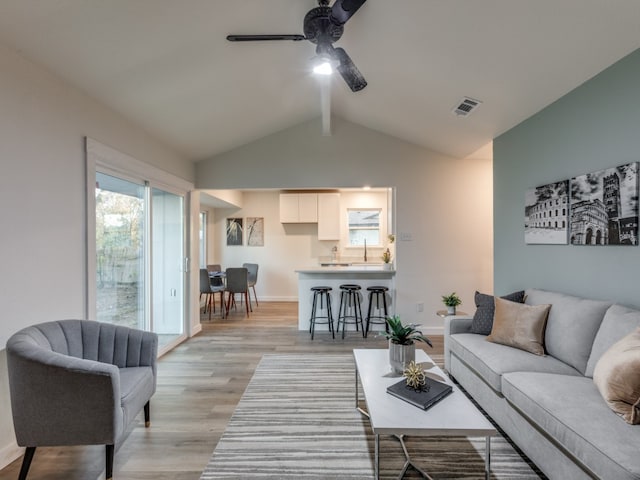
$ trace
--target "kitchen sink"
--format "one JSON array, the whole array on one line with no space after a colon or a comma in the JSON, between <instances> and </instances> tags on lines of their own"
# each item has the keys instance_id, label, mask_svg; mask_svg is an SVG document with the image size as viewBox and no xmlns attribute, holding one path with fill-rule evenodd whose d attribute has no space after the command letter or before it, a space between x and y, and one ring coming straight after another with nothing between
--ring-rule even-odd
<instances>
[{"instance_id":1,"label":"kitchen sink","mask_svg":"<svg viewBox=\"0 0 640 480\"><path fill-rule=\"evenodd\" d=\"M335 262L322 262L324 263L320 263L320 266L326 267L333 266L349 266L353 265L351 263Z\"/></svg>"}]
</instances>

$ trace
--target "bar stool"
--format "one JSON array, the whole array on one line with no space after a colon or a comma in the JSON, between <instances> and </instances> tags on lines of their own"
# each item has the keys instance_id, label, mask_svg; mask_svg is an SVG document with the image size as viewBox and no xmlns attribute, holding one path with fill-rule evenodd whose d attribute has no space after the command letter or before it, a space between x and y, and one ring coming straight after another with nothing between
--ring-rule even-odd
<instances>
[{"instance_id":1,"label":"bar stool","mask_svg":"<svg viewBox=\"0 0 640 480\"><path fill-rule=\"evenodd\" d=\"M359 323L362 330L363 337L365 337L365 331L363 321L360 298L361 285L349 284L341 284L340 289L341 294L340 299L339 314L337 326L337 331L340 332L340 325L342 322L342 337L344 340L345 334L345 328L347 323L355 324L357 332Z\"/></svg>"},{"instance_id":2,"label":"bar stool","mask_svg":"<svg viewBox=\"0 0 640 480\"><path fill-rule=\"evenodd\" d=\"M312 310L310 320L310 328L311 338L313 341L316 322L317 324L328 324L329 331L332 333L332 336L335 340L335 334L333 326L333 322L330 291L333 289L327 286L317 286L310 288L313 293ZM318 297L320 300L320 309L323 309L326 300L326 306L327 316L317 316L317 303ZM327 319L323 322L317 322L318 319Z\"/></svg>"},{"instance_id":3,"label":"bar stool","mask_svg":"<svg viewBox=\"0 0 640 480\"><path fill-rule=\"evenodd\" d=\"M371 324L385 324L385 331L388 332L389 328L386 319L388 315L386 296L386 292L389 290L388 287L382 286L371 286L366 289L369 293L368 304L368 309L366 323L365 338L368 334ZM373 316L372 313L374 301L375 301L375 307L376 311ZM380 305L380 296L382 296L382 309ZM382 317L381 313L385 314Z\"/></svg>"}]
</instances>

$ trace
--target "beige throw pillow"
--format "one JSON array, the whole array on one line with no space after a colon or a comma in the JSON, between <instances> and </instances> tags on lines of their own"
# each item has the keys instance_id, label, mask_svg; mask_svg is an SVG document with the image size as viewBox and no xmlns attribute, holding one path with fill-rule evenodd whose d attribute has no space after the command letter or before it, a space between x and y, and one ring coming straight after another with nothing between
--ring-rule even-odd
<instances>
[{"instance_id":1,"label":"beige throw pillow","mask_svg":"<svg viewBox=\"0 0 640 480\"><path fill-rule=\"evenodd\" d=\"M487 340L492 342L506 345L527 351L539 355L544 355L544 346L543 348L545 326L551 305L527 305L495 297L495 310L493 326Z\"/></svg>"},{"instance_id":2,"label":"beige throw pillow","mask_svg":"<svg viewBox=\"0 0 640 480\"><path fill-rule=\"evenodd\" d=\"M611 346L596 363L593 376L593 381L610 408L624 419L628 424L640 424L640 327Z\"/></svg>"}]
</instances>

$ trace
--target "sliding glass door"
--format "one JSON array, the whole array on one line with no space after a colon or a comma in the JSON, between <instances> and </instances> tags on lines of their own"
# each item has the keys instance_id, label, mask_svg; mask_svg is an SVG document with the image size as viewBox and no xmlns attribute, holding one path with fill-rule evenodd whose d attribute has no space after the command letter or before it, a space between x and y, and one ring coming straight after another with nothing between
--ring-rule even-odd
<instances>
[{"instance_id":1,"label":"sliding glass door","mask_svg":"<svg viewBox=\"0 0 640 480\"><path fill-rule=\"evenodd\" d=\"M97 320L142 329L148 329L148 312L146 306L146 279L145 270L146 256L145 185L103 174L97 172L95 194L96 216L96 306Z\"/></svg>"},{"instance_id":2,"label":"sliding glass door","mask_svg":"<svg viewBox=\"0 0 640 480\"><path fill-rule=\"evenodd\" d=\"M157 188L151 188L147 182L138 182L96 172L96 312L98 320L153 331L159 334L161 347L170 343L184 333L185 266L185 225L184 196Z\"/></svg>"},{"instance_id":3,"label":"sliding glass door","mask_svg":"<svg viewBox=\"0 0 640 480\"><path fill-rule=\"evenodd\" d=\"M152 330L159 334L161 343L165 343L183 333L184 289L184 204L183 197L157 188L152 188L151 195L152 213L151 217L152 257L151 267L152 283L153 315Z\"/></svg>"}]
</instances>

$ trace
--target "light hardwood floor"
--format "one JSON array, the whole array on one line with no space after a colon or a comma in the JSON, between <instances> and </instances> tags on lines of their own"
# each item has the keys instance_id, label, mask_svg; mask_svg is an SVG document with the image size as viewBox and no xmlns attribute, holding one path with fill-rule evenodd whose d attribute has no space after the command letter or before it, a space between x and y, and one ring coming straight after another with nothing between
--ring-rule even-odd
<instances>
[{"instance_id":1,"label":"light hardwood floor","mask_svg":"<svg viewBox=\"0 0 640 480\"><path fill-rule=\"evenodd\" d=\"M119 445L115 455L114 480L198 480L263 353L344 353L356 348L386 348L386 339L372 334L366 340L357 332L348 333L347 338L333 340L324 326L318 327L313 342L308 333L297 331L297 302L262 302L247 319L240 307L225 320L216 317L209 321L207 315L202 316L203 331L159 359L157 391L151 401L151 427L145 430L141 414L125 440ZM37 450L29 474L29 480L93 480L104 477L104 446L79 446L75 447L42 447ZM21 458L0 471L0 480L17 479L21 461ZM432 337L434 349L426 348L427 353L442 353L442 337Z\"/></svg>"}]
</instances>

